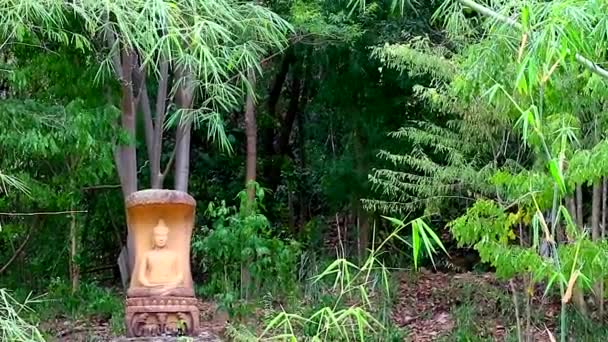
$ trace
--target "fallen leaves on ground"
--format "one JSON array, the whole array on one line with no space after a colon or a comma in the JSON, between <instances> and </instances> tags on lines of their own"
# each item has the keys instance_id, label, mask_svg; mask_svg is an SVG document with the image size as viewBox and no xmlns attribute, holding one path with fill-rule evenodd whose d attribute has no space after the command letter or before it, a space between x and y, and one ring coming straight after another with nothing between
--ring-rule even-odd
<instances>
[{"instance_id":1,"label":"fallen leaves on ground","mask_svg":"<svg viewBox=\"0 0 608 342\"><path fill-rule=\"evenodd\" d=\"M406 329L410 333L407 340L419 342L432 341L449 338L463 323L464 318L455 316L456 309L464 305L468 305L473 309L472 316L466 323L476 336L489 337L496 341L503 341L509 332L516 329L512 298L507 282L498 281L492 273L437 273L423 270L417 274L405 273L399 275L399 284L392 315L393 322L398 326ZM550 328L540 327L531 327L531 332L534 341L546 341L550 339L546 331L554 331L553 321L559 307L559 303L544 303L546 325ZM535 306L540 305L540 295L533 300ZM521 297L523 286L518 282L518 293Z\"/></svg>"}]
</instances>

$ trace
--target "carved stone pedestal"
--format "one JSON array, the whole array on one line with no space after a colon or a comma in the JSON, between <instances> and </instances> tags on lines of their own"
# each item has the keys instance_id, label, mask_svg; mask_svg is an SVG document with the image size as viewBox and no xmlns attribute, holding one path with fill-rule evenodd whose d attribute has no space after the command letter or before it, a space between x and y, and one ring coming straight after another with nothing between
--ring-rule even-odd
<instances>
[{"instance_id":1,"label":"carved stone pedestal","mask_svg":"<svg viewBox=\"0 0 608 342\"><path fill-rule=\"evenodd\" d=\"M188 297L147 297L143 298L128 298L126 304L127 335L133 337L168 336L172 336L185 335L194 336L198 334L200 330L199 311L196 298Z\"/></svg>"}]
</instances>

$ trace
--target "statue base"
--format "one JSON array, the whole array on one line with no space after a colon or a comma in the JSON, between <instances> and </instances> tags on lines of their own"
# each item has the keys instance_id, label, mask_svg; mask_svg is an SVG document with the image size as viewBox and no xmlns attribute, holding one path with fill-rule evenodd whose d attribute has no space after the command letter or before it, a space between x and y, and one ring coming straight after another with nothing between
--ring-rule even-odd
<instances>
[{"instance_id":1,"label":"statue base","mask_svg":"<svg viewBox=\"0 0 608 342\"><path fill-rule=\"evenodd\" d=\"M156 297L127 298L126 303L126 314L127 336L132 337L178 336L196 336L200 331L200 319L197 299L192 297L184 297L154 296Z\"/></svg>"}]
</instances>

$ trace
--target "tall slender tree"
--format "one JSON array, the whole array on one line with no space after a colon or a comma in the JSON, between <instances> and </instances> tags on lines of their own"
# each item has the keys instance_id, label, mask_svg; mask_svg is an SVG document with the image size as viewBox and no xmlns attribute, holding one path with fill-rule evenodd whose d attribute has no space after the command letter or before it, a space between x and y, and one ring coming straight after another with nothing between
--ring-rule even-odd
<instances>
[{"instance_id":1,"label":"tall slender tree","mask_svg":"<svg viewBox=\"0 0 608 342\"><path fill-rule=\"evenodd\" d=\"M140 189L138 160L144 160L149 167L151 188L163 188L165 179L170 169L174 168L174 189L188 191L191 128L206 125L208 138L218 142L223 149L231 149L223 128L222 113L239 107L243 86L247 81L247 72L260 72L260 58L271 50L284 48L290 25L266 8L250 2L227 0L122 0L107 2L88 0L67 1L59 0L27 1L7 1L0 4L0 16L5 19L0 25L0 38L5 46L24 41L49 48L50 43L74 45L88 52L91 57L99 60L98 82L105 81L108 86L108 106L114 106L114 93L112 84L118 84L120 120L119 125L124 133L116 139L115 161L124 197ZM164 138L163 133L169 127L175 127L175 144L164 166L162 166ZM146 158L138 158L136 125L139 116L143 121Z\"/></svg>"}]
</instances>

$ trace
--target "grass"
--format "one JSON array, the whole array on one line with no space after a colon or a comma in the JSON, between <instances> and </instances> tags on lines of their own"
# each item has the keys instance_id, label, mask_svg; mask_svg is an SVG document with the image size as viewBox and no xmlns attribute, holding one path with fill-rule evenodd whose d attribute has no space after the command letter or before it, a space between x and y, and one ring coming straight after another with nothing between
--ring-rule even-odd
<instances>
[{"instance_id":1,"label":"grass","mask_svg":"<svg viewBox=\"0 0 608 342\"><path fill-rule=\"evenodd\" d=\"M100 322L105 322L109 325L111 333L116 336L124 334L124 301L118 291L100 286L94 283L82 283L78 292L72 293L70 285L67 281L59 280L53 280L46 293L38 298L35 302L30 302L31 309L23 311L23 318L34 325L39 325L41 333L52 339L58 330L65 329L64 323L82 321L86 324L96 324ZM15 292L14 298L27 298L27 294L23 290Z\"/></svg>"}]
</instances>

